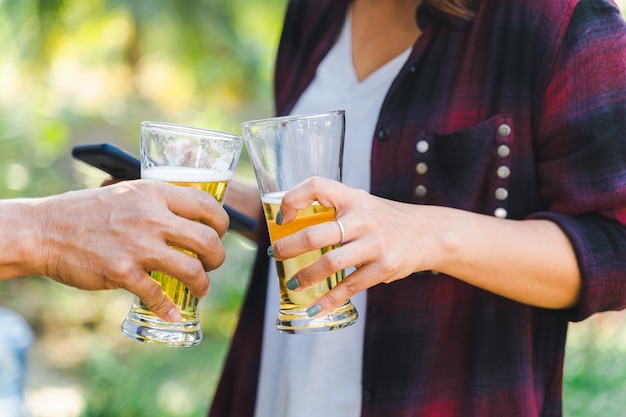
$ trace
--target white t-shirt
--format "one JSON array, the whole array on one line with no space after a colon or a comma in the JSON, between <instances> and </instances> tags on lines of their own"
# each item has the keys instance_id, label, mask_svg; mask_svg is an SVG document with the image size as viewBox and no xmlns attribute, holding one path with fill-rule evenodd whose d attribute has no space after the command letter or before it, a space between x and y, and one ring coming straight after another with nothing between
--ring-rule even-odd
<instances>
[{"instance_id":1,"label":"white t-shirt","mask_svg":"<svg viewBox=\"0 0 626 417\"><path fill-rule=\"evenodd\" d=\"M366 291L350 298L360 315L357 323L347 328L326 333L302 335L281 334L275 329L275 321L279 304L279 295L274 262L270 262L262 351L255 417L359 417L361 410L361 384L363 341L366 316ZM291 114L306 114L345 109L346 123L346 133L344 146L343 183L353 187L370 191L370 162L373 133L384 98L393 80L407 59L410 51L406 51L359 83L352 62L351 21L349 16L338 40L318 68L314 80L300 98Z\"/></svg>"}]
</instances>

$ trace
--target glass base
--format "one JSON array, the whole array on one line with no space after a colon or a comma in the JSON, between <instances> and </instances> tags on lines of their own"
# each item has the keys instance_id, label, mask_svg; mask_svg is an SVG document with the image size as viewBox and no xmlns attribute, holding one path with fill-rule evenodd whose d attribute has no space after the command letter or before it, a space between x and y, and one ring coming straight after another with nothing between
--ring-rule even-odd
<instances>
[{"instance_id":1,"label":"glass base","mask_svg":"<svg viewBox=\"0 0 626 417\"><path fill-rule=\"evenodd\" d=\"M319 333L337 330L347 327L355 323L358 318L358 313L352 302L348 301L345 304L335 309L326 316L311 318L307 317L306 310L280 310L276 320L276 327L279 332L293 334L304 334Z\"/></svg>"},{"instance_id":2,"label":"glass base","mask_svg":"<svg viewBox=\"0 0 626 417\"><path fill-rule=\"evenodd\" d=\"M155 343L171 347L189 347L194 346L200 343L203 336L198 319L188 320L178 323L169 323L164 321L153 315L142 314L136 311L131 310L121 326L121 330L124 335L135 340L146 343Z\"/></svg>"}]
</instances>

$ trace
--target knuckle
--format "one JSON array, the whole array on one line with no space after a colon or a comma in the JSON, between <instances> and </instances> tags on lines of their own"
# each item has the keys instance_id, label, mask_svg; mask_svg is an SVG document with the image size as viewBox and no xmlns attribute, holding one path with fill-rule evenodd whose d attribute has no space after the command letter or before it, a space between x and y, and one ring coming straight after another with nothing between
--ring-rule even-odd
<instances>
[{"instance_id":1,"label":"knuckle","mask_svg":"<svg viewBox=\"0 0 626 417\"><path fill-rule=\"evenodd\" d=\"M144 271L139 271L135 263L128 259L122 259L112 263L112 269L111 273L110 278L121 280L121 281L128 280L134 281L139 274Z\"/></svg>"},{"instance_id":2,"label":"knuckle","mask_svg":"<svg viewBox=\"0 0 626 417\"><path fill-rule=\"evenodd\" d=\"M275 241L272 245L274 249L274 255L276 259L283 259L281 256L284 249L284 246L281 240L279 239L280 240Z\"/></svg>"},{"instance_id":3,"label":"knuckle","mask_svg":"<svg viewBox=\"0 0 626 417\"><path fill-rule=\"evenodd\" d=\"M307 230L303 232L303 236L304 244L308 247L318 247L320 244L319 240L319 236L320 234L315 232L315 230Z\"/></svg>"},{"instance_id":4,"label":"knuckle","mask_svg":"<svg viewBox=\"0 0 626 417\"><path fill-rule=\"evenodd\" d=\"M323 178L316 176L309 178L310 185L314 192L319 192L323 191L325 187Z\"/></svg>"},{"instance_id":5,"label":"knuckle","mask_svg":"<svg viewBox=\"0 0 626 417\"><path fill-rule=\"evenodd\" d=\"M387 277L391 277L396 275L399 270L400 266L394 259L387 259L383 261L382 261L380 265L379 266L381 270L382 275Z\"/></svg>"},{"instance_id":6,"label":"knuckle","mask_svg":"<svg viewBox=\"0 0 626 417\"><path fill-rule=\"evenodd\" d=\"M145 275L143 279L145 283L142 287L141 294L138 294L147 306L152 309L154 307L160 304L162 305L166 302L166 298L160 285L155 281Z\"/></svg>"},{"instance_id":7,"label":"knuckle","mask_svg":"<svg viewBox=\"0 0 626 417\"><path fill-rule=\"evenodd\" d=\"M203 265L200 261L196 261L188 263L186 274L181 280L189 289L193 294L200 297L207 293L210 285L210 281L208 276Z\"/></svg>"},{"instance_id":8,"label":"knuckle","mask_svg":"<svg viewBox=\"0 0 626 417\"><path fill-rule=\"evenodd\" d=\"M159 284L155 281L151 279L150 285L145 286L144 296L148 302L155 303L159 302L159 300L163 301L163 290Z\"/></svg>"},{"instance_id":9,"label":"knuckle","mask_svg":"<svg viewBox=\"0 0 626 417\"><path fill-rule=\"evenodd\" d=\"M216 255L218 256L217 261L214 268L213 269L220 267L225 261L226 259L226 254L224 250L220 250Z\"/></svg>"},{"instance_id":10,"label":"knuckle","mask_svg":"<svg viewBox=\"0 0 626 417\"><path fill-rule=\"evenodd\" d=\"M347 296L346 298L348 298L353 295L360 291L359 290L358 286L355 282L354 280L346 279L344 279L339 286Z\"/></svg>"},{"instance_id":11,"label":"knuckle","mask_svg":"<svg viewBox=\"0 0 626 417\"><path fill-rule=\"evenodd\" d=\"M202 248L206 248L206 252L201 256L202 262L205 268L203 270L212 270L217 268L221 266L225 261L226 257L226 253L224 248L220 240L215 235L211 240L210 238Z\"/></svg>"},{"instance_id":12,"label":"knuckle","mask_svg":"<svg viewBox=\"0 0 626 417\"><path fill-rule=\"evenodd\" d=\"M350 296L346 296L344 297L338 290L342 289L340 287L336 287L334 290L326 294L325 299L328 304L329 307L335 307L340 305Z\"/></svg>"},{"instance_id":13,"label":"knuckle","mask_svg":"<svg viewBox=\"0 0 626 417\"><path fill-rule=\"evenodd\" d=\"M342 262L342 258L337 255L336 250L328 253L321 258L321 263L324 269L330 271L334 272L338 271L343 268Z\"/></svg>"},{"instance_id":14,"label":"knuckle","mask_svg":"<svg viewBox=\"0 0 626 417\"><path fill-rule=\"evenodd\" d=\"M141 193L146 194L152 196L159 196L168 191L164 184L158 181L144 180L134 181L135 189Z\"/></svg>"},{"instance_id":15,"label":"knuckle","mask_svg":"<svg viewBox=\"0 0 626 417\"><path fill-rule=\"evenodd\" d=\"M185 263L184 272L183 272L186 276L191 277L198 277L204 275L206 275L204 268L201 262L199 261L193 261L195 262L191 262Z\"/></svg>"},{"instance_id":16,"label":"knuckle","mask_svg":"<svg viewBox=\"0 0 626 417\"><path fill-rule=\"evenodd\" d=\"M300 282L300 285L305 287L310 285L314 283L313 278L313 271L309 268L305 268L297 272L298 281Z\"/></svg>"},{"instance_id":17,"label":"knuckle","mask_svg":"<svg viewBox=\"0 0 626 417\"><path fill-rule=\"evenodd\" d=\"M153 298L151 302L146 302L144 299L144 302L149 309L154 312L168 309L169 304L169 300L165 294L161 291L159 294L158 298Z\"/></svg>"},{"instance_id":18,"label":"knuckle","mask_svg":"<svg viewBox=\"0 0 626 417\"><path fill-rule=\"evenodd\" d=\"M292 201L294 198L291 193L287 193L283 196L282 200L281 205L284 204L288 206L291 206L293 203L293 201Z\"/></svg>"},{"instance_id":19,"label":"knuckle","mask_svg":"<svg viewBox=\"0 0 626 417\"><path fill-rule=\"evenodd\" d=\"M204 235L202 240L205 247L212 251L213 250L222 247L221 239L218 233L215 229L208 227L204 227Z\"/></svg>"}]
</instances>

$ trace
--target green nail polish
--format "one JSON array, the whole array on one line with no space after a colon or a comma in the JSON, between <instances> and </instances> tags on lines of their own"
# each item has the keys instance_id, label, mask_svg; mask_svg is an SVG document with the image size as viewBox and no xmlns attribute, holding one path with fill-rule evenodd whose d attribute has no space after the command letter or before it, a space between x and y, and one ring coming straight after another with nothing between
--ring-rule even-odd
<instances>
[{"instance_id":1,"label":"green nail polish","mask_svg":"<svg viewBox=\"0 0 626 417\"><path fill-rule=\"evenodd\" d=\"M275 219L276 224L278 225L282 225L283 217L282 213L279 210L276 214Z\"/></svg>"},{"instance_id":2,"label":"green nail polish","mask_svg":"<svg viewBox=\"0 0 626 417\"><path fill-rule=\"evenodd\" d=\"M290 290L294 290L299 287L299 282L297 278L295 277L293 277L286 282L286 287Z\"/></svg>"},{"instance_id":3,"label":"green nail polish","mask_svg":"<svg viewBox=\"0 0 626 417\"><path fill-rule=\"evenodd\" d=\"M321 306L316 304L310 307L306 310L306 313L309 318L311 318L317 315L321 310L322 309Z\"/></svg>"},{"instance_id":4,"label":"green nail polish","mask_svg":"<svg viewBox=\"0 0 626 417\"><path fill-rule=\"evenodd\" d=\"M273 258L274 256L274 250L273 246L270 245L267 249L266 252L268 256Z\"/></svg>"}]
</instances>

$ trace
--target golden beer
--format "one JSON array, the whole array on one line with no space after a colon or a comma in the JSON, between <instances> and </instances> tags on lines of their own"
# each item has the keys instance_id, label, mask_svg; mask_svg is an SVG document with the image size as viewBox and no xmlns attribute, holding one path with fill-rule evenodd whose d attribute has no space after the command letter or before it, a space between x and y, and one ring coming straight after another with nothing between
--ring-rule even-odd
<instances>
[{"instance_id":1,"label":"golden beer","mask_svg":"<svg viewBox=\"0 0 626 417\"><path fill-rule=\"evenodd\" d=\"M142 178L167 182L174 185L197 188L210 194L221 204L223 200L233 172L220 173L196 168L176 167L154 167L142 171ZM183 322L192 319L197 308L198 299L192 295L186 286L176 278L160 272L152 271L150 276L160 283L164 292L169 296L179 309L183 318ZM141 314L146 315L153 315L142 302L140 302ZM196 256L193 252L180 248L175 248L192 256Z\"/></svg>"},{"instance_id":2,"label":"golden beer","mask_svg":"<svg viewBox=\"0 0 626 417\"><path fill-rule=\"evenodd\" d=\"M297 291L289 290L285 285L288 280L295 276L297 272L316 261L325 253L340 245L333 245L307 252L296 257L282 261L275 260L277 270L279 291L280 291L280 308L277 323L279 330L291 332L299 319L306 316L306 308L312 303L343 280L345 274L344 270L340 270L305 290ZM299 211L295 220L285 225L277 225L275 220L284 192L270 193L262 198L263 208L271 242L296 232L306 227L335 220L335 208L327 208L316 203ZM344 322L336 322L336 328L343 327L352 323L355 318L351 312ZM325 327L329 324L321 318L319 327ZM346 311L354 309L346 300ZM343 306L338 308L334 314L339 314ZM308 322L306 327L315 327L315 325Z\"/></svg>"}]
</instances>

